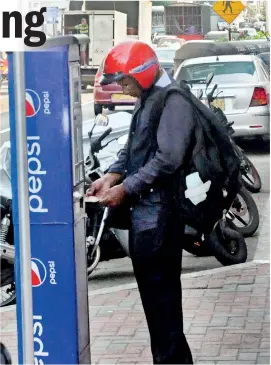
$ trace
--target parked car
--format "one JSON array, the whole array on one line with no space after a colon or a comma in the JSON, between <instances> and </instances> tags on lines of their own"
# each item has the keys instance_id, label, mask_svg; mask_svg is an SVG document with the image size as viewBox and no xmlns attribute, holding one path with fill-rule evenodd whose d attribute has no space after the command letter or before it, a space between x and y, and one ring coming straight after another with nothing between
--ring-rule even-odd
<instances>
[{"instance_id":1,"label":"parked car","mask_svg":"<svg viewBox=\"0 0 271 365\"><path fill-rule=\"evenodd\" d=\"M252 23L246 22L240 22L239 25L239 29L250 28L254 27L253 26Z\"/></svg>"},{"instance_id":2,"label":"parked car","mask_svg":"<svg viewBox=\"0 0 271 365\"><path fill-rule=\"evenodd\" d=\"M258 57L254 55L230 55L226 56L216 56L195 58L186 60L179 66L174 76L177 81L186 80L191 84L192 90L196 95L198 90L203 88L203 85L208 74L214 72L214 78L210 87L211 89L217 83L219 86L217 92L221 93L215 102L225 113L229 121L234 121L235 136L269 136L270 126L269 116L270 116L269 104L270 86L270 77L262 60ZM206 97L203 97L203 101L206 102Z\"/></svg>"},{"instance_id":3,"label":"parked car","mask_svg":"<svg viewBox=\"0 0 271 365\"><path fill-rule=\"evenodd\" d=\"M0 59L0 67L2 80L7 80L8 78L8 59L6 58L4 59Z\"/></svg>"},{"instance_id":4,"label":"parked car","mask_svg":"<svg viewBox=\"0 0 271 365\"><path fill-rule=\"evenodd\" d=\"M223 20L218 20L217 25L217 26L218 31L223 31L227 30L229 26L227 22Z\"/></svg>"},{"instance_id":5,"label":"parked car","mask_svg":"<svg viewBox=\"0 0 271 365\"><path fill-rule=\"evenodd\" d=\"M266 30L266 22L260 21L259 22L255 22L253 25L253 26L256 30L257 31L261 31L265 32Z\"/></svg>"},{"instance_id":6,"label":"parked car","mask_svg":"<svg viewBox=\"0 0 271 365\"><path fill-rule=\"evenodd\" d=\"M228 30L224 30L226 31L211 31L205 34L204 39L207 40L213 40L217 41L224 40L229 40L229 34Z\"/></svg>"},{"instance_id":7,"label":"parked car","mask_svg":"<svg viewBox=\"0 0 271 365\"><path fill-rule=\"evenodd\" d=\"M238 31L240 35L243 34L243 35L247 34L248 36L252 38L257 35L257 32L255 28L244 28L240 29L240 27Z\"/></svg>"},{"instance_id":8,"label":"parked car","mask_svg":"<svg viewBox=\"0 0 271 365\"><path fill-rule=\"evenodd\" d=\"M115 106L131 106L135 104L136 99L128 95L124 95L121 87L117 83L113 83L109 85L104 85L102 86L99 82L102 74L101 71L101 66L100 66L97 73L95 77L94 86L94 111L95 115L102 113L104 107L112 111L115 110Z\"/></svg>"},{"instance_id":9,"label":"parked car","mask_svg":"<svg viewBox=\"0 0 271 365\"><path fill-rule=\"evenodd\" d=\"M174 59L176 51L174 48L170 48L160 47L161 48L156 48L155 51L161 66L163 67L170 76L173 76L174 68Z\"/></svg>"},{"instance_id":10,"label":"parked car","mask_svg":"<svg viewBox=\"0 0 271 365\"><path fill-rule=\"evenodd\" d=\"M152 40L154 40L157 36L162 35L160 36L166 35L165 31L165 27L161 26L153 26L152 29Z\"/></svg>"},{"instance_id":11,"label":"parked car","mask_svg":"<svg viewBox=\"0 0 271 365\"><path fill-rule=\"evenodd\" d=\"M160 39L177 39L177 36L173 36L162 34L160 34L156 33L153 38L152 43L153 48L156 48L158 45L158 41L159 43Z\"/></svg>"},{"instance_id":12,"label":"parked car","mask_svg":"<svg viewBox=\"0 0 271 365\"><path fill-rule=\"evenodd\" d=\"M185 42L185 40L176 36L165 36L167 37L162 37L158 40L157 45L157 47L171 47L177 49L181 47Z\"/></svg>"}]
</instances>

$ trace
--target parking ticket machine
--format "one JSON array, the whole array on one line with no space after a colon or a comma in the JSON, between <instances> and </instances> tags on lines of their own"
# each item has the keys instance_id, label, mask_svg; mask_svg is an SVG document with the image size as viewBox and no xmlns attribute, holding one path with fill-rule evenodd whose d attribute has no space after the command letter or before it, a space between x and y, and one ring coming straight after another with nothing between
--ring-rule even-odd
<instances>
[{"instance_id":1,"label":"parking ticket machine","mask_svg":"<svg viewBox=\"0 0 271 365\"><path fill-rule=\"evenodd\" d=\"M89 41L87 36L66 36L49 39L42 49L25 53L25 94L27 138L28 182L30 221L31 260L33 311L34 357L35 364L90 364L90 344L88 302L88 295L85 232L84 184L84 165L82 139L82 124L80 66L79 44ZM15 257L19 363L22 363L22 305L20 267L20 240L19 229L21 222L18 212L18 203L15 119L15 102L14 87L16 80L13 68L14 55L10 53L9 58L10 71L9 76L10 118L12 162L13 219L15 235Z\"/></svg>"}]
</instances>

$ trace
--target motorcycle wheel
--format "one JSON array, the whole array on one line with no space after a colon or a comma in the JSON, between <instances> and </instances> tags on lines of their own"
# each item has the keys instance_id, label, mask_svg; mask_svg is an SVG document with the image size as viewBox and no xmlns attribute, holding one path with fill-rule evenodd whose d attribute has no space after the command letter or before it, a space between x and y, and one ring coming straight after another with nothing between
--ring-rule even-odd
<instances>
[{"instance_id":1,"label":"motorcycle wheel","mask_svg":"<svg viewBox=\"0 0 271 365\"><path fill-rule=\"evenodd\" d=\"M15 286L14 269L14 265L8 263L4 260L1 260L1 269L0 286L1 294L0 303L0 307L3 307L11 305L16 303L16 293Z\"/></svg>"},{"instance_id":2,"label":"motorcycle wheel","mask_svg":"<svg viewBox=\"0 0 271 365\"><path fill-rule=\"evenodd\" d=\"M220 223L217 227L208 238L208 244L213 253L215 257L221 264L225 266L234 265L246 262L247 258L247 248L246 243L242 235L238 232L226 226L224 226Z\"/></svg>"},{"instance_id":3,"label":"motorcycle wheel","mask_svg":"<svg viewBox=\"0 0 271 365\"><path fill-rule=\"evenodd\" d=\"M254 235L257 230L259 226L259 214L257 206L254 200L249 192L243 187L242 187L236 197L227 215L227 221L230 227L240 233L245 237L250 237Z\"/></svg>"},{"instance_id":4,"label":"motorcycle wheel","mask_svg":"<svg viewBox=\"0 0 271 365\"><path fill-rule=\"evenodd\" d=\"M248 190L253 193L256 193L260 191L262 186L262 182L259 174L257 170L253 164L249 159L248 157L243 154L243 159L245 163L245 165L246 166L242 167L242 173L241 178L243 186Z\"/></svg>"}]
</instances>

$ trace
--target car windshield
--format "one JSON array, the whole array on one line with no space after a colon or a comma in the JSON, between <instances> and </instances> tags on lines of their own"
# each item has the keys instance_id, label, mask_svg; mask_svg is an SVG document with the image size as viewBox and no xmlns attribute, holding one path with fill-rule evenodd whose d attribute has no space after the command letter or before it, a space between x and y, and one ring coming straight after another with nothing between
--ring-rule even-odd
<instances>
[{"instance_id":1,"label":"car windshield","mask_svg":"<svg viewBox=\"0 0 271 365\"><path fill-rule=\"evenodd\" d=\"M248 27L249 24L245 22L240 22L239 24L239 28L244 28Z\"/></svg>"},{"instance_id":2,"label":"car windshield","mask_svg":"<svg viewBox=\"0 0 271 365\"><path fill-rule=\"evenodd\" d=\"M159 39L158 44L159 47L161 47L176 43L178 43L180 42L176 39L175 39L161 38L163 39Z\"/></svg>"},{"instance_id":3,"label":"car windshield","mask_svg":"<svg viewBox=\"0 0 271 365\"><path fill-rule=\"evenodd\" d=\"M156 53L159 60L163 59L164 60L172 61L174 60L175 52L176 52L175 49L164 49L162 50L156 50Z\"/></svg>"},{"instance_id":4,"label":"car windshield","mask_svg":"<svg viewBox=\"0 0 271 365\"><path fill-rule=\"evenodd\" d=\"M264 63L268 65L269 68L270 66L270 53L261 53L263 54L259 54L259 56L264 62Z\"/></svg>"},{"instance_id":5,"label":"car windshield","mask_svg":"<svg viewBox=\"0 0 271 365\"><path fill-rule=\"evenodd\" d=\"M213 83L248 83L257 81L257 76L254 64L253 62L243 61L245 62L224 62L196 64L192 65L183 66L177 76L177 81L185 80L190 82L194 84L199 83L205 83L205 79L209 73L214 73Z\"/></svg>"},{"instance_id":6,"label":"car windshield","mask_svg":"<svg viewBox=\"0 0 271 365\"><path fill-rule=\"evenodd\" d=\"M157 38L157 37L153 39L153 44L157 45L160 38Z\"/></svg>"},{"instance_id":7,"label":"car windshield","mask_svg":"<svg viewBox=\"0 0 271 365\"><path fill-rule=\"evenodd\" d=\"M215 32L213 33L207 33L204 38L207 40L213 40L228 39L228 32Z\"/></svg>"}]
</instances>

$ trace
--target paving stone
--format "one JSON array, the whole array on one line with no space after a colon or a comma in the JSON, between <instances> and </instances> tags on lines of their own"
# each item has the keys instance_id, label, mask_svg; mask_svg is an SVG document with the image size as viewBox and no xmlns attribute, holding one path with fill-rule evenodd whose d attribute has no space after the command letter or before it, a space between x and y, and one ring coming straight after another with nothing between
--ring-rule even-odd
<instances>
[{"instance_id":1,"label":"paving stone","mask_svg":"<svg viewBox=\"0 0 271 365\"><path fill-rule=\"evenodd\" d=\"M253 353L249 352L241 352L240 350L238 357L239 360L256 360L258 355L258 353L257 352Z\"/></svg>"},{"instance_id":2,"label":"paving stone","mask_svg":"<svg viewBox=\"0 0 271 365\"><path fill-rule=\"evenodd\" d=\"M224 334L224 330L221 330L217 329L209 328L208 327L207 332L204 338L204 342L209 342L213 343L217 342L221 342L223 338Z\"/></svg>"},{"instance_id":3,"label":"paving stone","mask_svg":"<svg viewBox=\"0 0 271 365\"><path fill-rule=\"evenodd\" d=\"M116 359L100 359L98 363L101 364L109 365L109 364L111 365L116 364Z\"/></svg>"},{"instance_id":4,"label":"paving stone","mask_svg":"<svg viewBox=\"0 0 271 365\"><path fill-rule=\"evenodd\" d=\"M249 303L251 298L250 297L249 295L245 296L241 296L237 295L234 300L234 303L238 303L247 304Z\"/></svg>"},{"instance_id":5,"label":"paving stone","mask_svg":"<svg viewBox=\"0 0 271 365\"><path fill-rule=\"evenodd\" d=\"M236 306L232 306L231 309L231 315L235 314L236 315L246 317L248 312L249 311L245 308L242 308L241 306L241 308Z\"/></svg>"},{"instance_id":6,"label":"paving stone","mask_svg":"<svg viewBox=\"0 0 271 365\"><path fill-rule=\"evenodd\" d=\"M223 337L222 343L225 344L241 344L242 339L242 335L240 334L231 334L225 333Z\"/></svg>"},{"instance_id":7,"label":"paving stone","mask_svg":"<svg viewBox=\"0 0 271 365\"><path fill-rule=\"evenodd\" d=\"M246 329L251 330L256 329L254 330L262 329L262 323L260 322L248 322L247 320L245 327Z\"/></svg>"},{"instance_id":8,"label":"paving stone","mask_svg":"<svg viewBox=\"0 0 271 365\"><path fill-rule=\"evenodd\" d=\"M270 364L270 357L259 357L257 360L257 364L271 365Z\"/></svg>"},{"instance_id":9,"label":"paving stone","mask_svg":"<svg viewBox=\"0 0 271 365\"><path fill-rule=\"evenodd\" d=\"M231 327L243 327L245 324L245 319L241 317L236 317L234 318L230 317L228 321L228 326Z\"/></svg>"},{"instance_id":10,"label":"paving stone","mask_svg":"<svg viewBox=\"0 0 271 365\"><path fill-rule=\"evenodd\" d=\"M100 348L98 349L103 349L105 350L110 345L111 341L112 340L108 340L100 339L96 338L92 345L92 349L96 348L96 349Z\"/></svg>"},{"instance_id":11,"label":"paving stone","mask_svg":"<svg viewBox=\"0 0 271 365\"><path fill-rule=\"evenodd\" d=\"M202 315L196 314L193 321L197 323L205 322L209 322L211 320L212 316L212 314L204 314Z\"/></svg>"},{"instance_id":12,"label":"paving stone","mask_svg":"<svg viewBox=\"0 0 271 365\"><path fill-rule=\"evenodd\" d=\"M130 354L142 354L142 353L145 348L144 346L128 345L125 350L125 353Z\"/></svg>"},{"instance_id":13,"label":"paving stone","mask_svg":"<svg viewBox=\"0 0 271 365\"><path fill-rule=\"evenodd\" d=\"M229 348L224 345L223 344L220 348L220 355L221 359L225 357L237 357L238 351L239 351L238 349L230 348Z\"/></svg>"},{"instance_id":14,"label":"paving stone","mask_svg":"<svg viewBox=\"0 0 271 365\"><path fill-rule=\"evenodd\" d=\"M248 284L244 284L242 285L238 285L237 288L237 292L252 292L252 291L254 287L254 285Z\"/></svg>"},{"instance_id":15,"label":"paving stone","mask_svg":"<svg viewBox=\"0 0 271 365\"><path fill-rule=\"evenodd\" d=\"M220 357L214 356L199 356L198 359L199 360L209 361L210 364L210 361L215 361L216 364L216 362L221 360ZM224 360L227 361L227 364L231 363L231 361L235 363L236 363L236 358L234 357L228 357L226 358L225 356Z\"/></svg>"},{"instance_id":16,"label":"paving stone","mask_svg":"<svg viewBox=\"0 0 271 365\"><path fill-rule=\"evenodd\" d=\"M110 354L115 353L113 354L123 353L127 346L127 344L111 344L107 349L107 353Z\"/></svg>"},{"instance_id":17,"label":"paving stone","mask_svg":"<svg viewBox=\"0 0 271 365\"><path fill-rule=\"evenodd\" d=\"M210 280L208 284L208 288L222 288L224 283L224 279L213 279L211 280Z\"/></svg>"},{"instance_id":18,"label":"paving stone","mask_svg":"<svg viewBox=\"0 0 271 365\"><path fill-rule=\"evenodd\" d=\"M255 284L267 284L267 286L270 282L270 278L265 276L257 276L255 279Z\"/></svg>"},{"instance_id":19,"label":"paving stone","mask_svg":"<svg viewBox=\"0 0 271 365\"><path fill-rule=\"evenodd\" d=\"M223 287L223 292L235 292L237 289L237 284L225 284Z\"/></svg>"},{"instance_id":20,"label":"paving stone","mask_svg":"<svg viewBox=\"0 0 271 365\"><path fill-rule=\"evenodd\" d=\"M215 317L211 320L210 325L210 326L214 326L223 327L227 326L228 318L229 317Z\"/></svg>"},{"instance_id":21,"label":"paving stone","mask_svg":"<svg viewBox=\"0 0 271 365\"><path fill-rule=\"evenodd\" d=\"M270 339L267 340L261 339L260 344L260 348L263 349L269 349L270 351Z\"/></svg>"},{"instance_id":22,"label":"paving stone","mask_svg":"<svg viewBox=\"0 0 271 365\"><path fill-rule=\"evenodd\" d=\"M200 352L200 356L217 356L219 353L220 345L216 345L212 344L213 345L205 345L201 348Z\"/></svg>"},{"instance_id":23,"label":"paving stone","mask_svg":"<svg viewBox=\"0 0 271 365\"><path fill-rule=\"evenodd\" d=\"M248 312L248 317L255 317L259 318L259 319L264 317L265 313L266 314L264 310L253 309L249 309Z\"/></svg>"},{"instance_id":24,"label":"paving stone","mask_svg":"<svg viewBox=\"0 0 271 365\"><path fill-rule=\"evenodd\" d=\"M247 347L252 348L259 348L260 340L260 335L256 334L244 334L243 333L242 338L241 348Z\"/></svg>"},{"instance_id":25,"label":"paving stone","mask_svg":"<svg viewBox=\"0 0 271 365\"><path fill-rule=\"evenodd\" d=\"M193 325L190 327L189 334L205 334L207 330L207 328L205 327L198 327Z\"/></svg>"}]
</instances>

